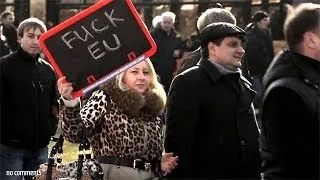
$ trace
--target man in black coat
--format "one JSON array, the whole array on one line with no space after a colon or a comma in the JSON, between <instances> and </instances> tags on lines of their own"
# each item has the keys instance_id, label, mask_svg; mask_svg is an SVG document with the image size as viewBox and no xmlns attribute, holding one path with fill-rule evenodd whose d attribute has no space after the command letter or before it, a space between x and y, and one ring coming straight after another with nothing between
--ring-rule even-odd
<instances>
[{"instance_id":1,"label":"man in black coat","mask_svg":"<svg viewBox=\"0 0 320 180\"><path fill-rule=\"evenodd\" d=\"M21 22L18 28L18 34L21 46L17 51L0 59L0 134L0 179L11 180L22 179L24 175L24 180L30 180L38 168L40 164L48 162L48 146L51 136L55 133L57 126L57 120L53 110L58 107L56 88L56 78L55 73L49 64L39 57L41 49L39 43L39 38L46 30L44 23L38 19L34 18L30 18ZM21 171L30 172L30 174L22 174L19 176L7 176L6 171L16 172Z\"/></svg>"},{"instance_id":2,"label":"man in black coat","mask_svg":"<svg viewBox=\"0 0 320 180\"><path fill-rule=\"evenodd\" d=\"M197 27L200 32L204 29L203 28L212 23L221 22L225 22L230 23L236 25L236 19L232 14L231 12L226 10L222 8L210 8L203 12L197 21ZM201 55L201 46L194 51L190 53L187 57L182 63L180 68L177 73L179 74L185 70L194 66L200 61Z\"/></svg>"},{"instance_id":3,"label":"man in black coat","mask_svg":"<svg viewBox=\"0 0 320 180\"><path fill-rule=\"evenodd\" d=\"M284 26L285 37L290 50L285 51L274 60L267 71L264 77L264 87L266 90L262 107L261 123L262 123L261 151L263 170L263 178L268 179L319 179L319 159L320 161L319 138L320 106L320 5L308 3L299 6L294 10L289 10L289 14Z\"/></svg>"},{"instance_id":4,"label":"man in black coat","mask_svg":"<svg viewBox=\"0 0 320 180\"><path fill-rule=\"evenodd\" d=\"M204 28L200 35L202 51L202 58L198 64L176 76L172 83L168 96L166 120L167 122L165 144L165 148L166 152L172 152L178 156L179 160L177 168L169 175L169 178L178 179L238 179L242 178L251 179L259 178L260 158L258 148L258 130L252 106L253 99L255 94L251 87L250 83L240 74L239 69L241 66L241 59L244 54L244 50L242 44L245 38L245 33L241 28L229 23L213 23Z\"/></svg>"},{"instance_id":5,"label":"man in black coat","mask_svg":"<svg viewBox=\"0 0 320 180\"><path fill-rule=\"evenodd\" d=\"M159 75L161 84L163 85L167 94L169 89L171 82L173 78L173 75L176 70L176 59L181 58L183 54L183 47L180 35L175 31L174 26L175 18L175 14L171 12L164 12L161 16L160 26L157 26L150 32L157 46L157 52L150 58L153 64L157 74Z\"/></svg>"},{"instance_id":6,"label":"man in black coat","mask_svg":"<svg viewBox=\"0 0 320 180\"><path fill-rule=\"evenodd\" d=\"M2 33L2 28L0 28L0 58L10 53L10 52L6 38Z\"/></svg>"},{"instance_id":7,"label":"man in black coat","mask_svg":"<svg viewBox=\"0 0 320 180\"><path fill-rule=\"evenodd\" d=\"M261 105L262 97L262 78L271 62L274 56L273 43L271 32L268 27L269 23L269 17L267 13L263 11L257 11L252 19L253 22L249 24L246 28L247 36L246 53L243 59L243 74L247 79L252 80L253 89L257 92L256 98L254 102L256 109Z\"/></svg>"},{"instance_id":8,"label":"man in black coat","mask_svg":"<svg viewBox=\"0 0 320 180\"><path fill-rule=\"evenodd\" d=\"M4 24L0 26L0 27L2 30L3 35L6 37L9 47L12 52L17 50L19 46L17 39L17 31L15 26L14 25L14 13L10 11L4 11L0 16L1 22Z\"/></svg>"}]
</instances>

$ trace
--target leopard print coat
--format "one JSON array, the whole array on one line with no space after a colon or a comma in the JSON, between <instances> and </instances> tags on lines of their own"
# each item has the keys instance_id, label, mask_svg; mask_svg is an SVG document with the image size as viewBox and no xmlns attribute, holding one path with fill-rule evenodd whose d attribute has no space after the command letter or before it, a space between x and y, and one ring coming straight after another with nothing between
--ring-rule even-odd
<instances>
[{"instance_id":1,"label":"leopard print coat","mask_svg":"<svg viewBox=\"0 0 320 180\"><path fill-rule=\"evenodd\" d=\"M78 143L82 141L82 130L84 124L89 135L89 139L94 155L103 155L116 157L135 158L142 158L150 161L156 159L160 159L163 148L163 137L162 130L163 124L160 118L164 105L157 94L150 92L140 95L132 91L123 91L116 87L115 81L111 81L93 93L85 105L80 109L80 105L72 108L64 106L63 101L60 99L60 117L62 121L62 133L66 140L74 143Z\"/></svg>"}]
</instances>

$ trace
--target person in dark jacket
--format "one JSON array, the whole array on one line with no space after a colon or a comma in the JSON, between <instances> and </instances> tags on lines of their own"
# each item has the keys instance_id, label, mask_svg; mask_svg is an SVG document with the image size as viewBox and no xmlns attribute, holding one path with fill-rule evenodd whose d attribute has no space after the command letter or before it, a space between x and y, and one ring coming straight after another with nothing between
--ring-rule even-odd
<instances>
[{"instance_id":1,"label":"person in dark jacket","mask_svg":"<svg viewBox=\"0 0 320 180\"><path fill-rule=\"evenodd\" d=\"M236 19L232 14L231 12L221 8L210 8L203 12L197 21L197 27L200 32L204 29L203 28L212 23L221 22L225 22L230 23L236 25ZM188 56L183 62L180 68L177 73L178 74L191 67L195 66L199 61L201 57L201 47L199 47L199 48L189 54Z\"/></svg>"},{"instance_id":2,"label":"person in dark jacket","mask_svg":"<svg viewBox=\"0 0 320 180\"><path fill-rule=\"evenodd\" d=\"M0 58L10 53L10 52L7 41L6 37L2 34L2 29L0 26Z\"/></svg>"},{"instance_id":3,"label":"person in dark jacket","mask_svg":"<svg viewBox=\"0 0 320 180\"><path fill-rule=\"evenodd\" d=\"M183 47L180 35L175 31L174 26L175 18L175 14L171 12L163 12L161 16L160 26L157 26L150 32L157 46L157 52L151 57L150 57L155 68L157 74L159 75L161 83L164 87L167 94L173 77L173 75L176 70L176 59L182 58L183 52Z\"/></svg>"},{"instance_id":4,"label":"person in dark jacket","mask_svg":"<svg viewBox=\"0 0 320 180\"><path fill-rule=\"evenodd\" d=\"M166 152L174 152L179 158L178 165L167 178L177 179L258 179L260 172L260 156L258 148L258 129L256 123L252 104L255 92L251 88L250 82L243 77L239 71L241 64L241 59L245 52L242 46L245 38L245 33L241 28L229 23L213 23L204 28L200 35L201 39L202 57L198 65L191 68L181 73L175 77L170 88L167 104L165 143L165 148Z\"/></svg>"},{"instance_id":5,"label":"person in dark jacket","mask_svg":"<svg viewBox=\"0 0 320 180\"><path fill-rule=\"evenodd\" d=\"M243 60L243 73L245 77L251 81L252 80L253 89L257 92L254 104L257 109L261 105L262 95L262 78L271 62L274 56L273 43L271 32L268 28L269 22L269 17L267 13L263 11L257 11L254 15L252 19L252 23L248 24L245 29L247 33L248 40L246 46L246 52L245 56Z\"/></svg>"},{"instance_id":6,"label":"person in dark jacket","mask_svg":"<svg viewBox=\"0 0 320 180\"><path fill-rule=\"evenodd\" d=\"M12 52L17 50L19 46L19 44L17 40L17 31L15 26L14 25L14 13L10 11L4 11L0 16L1 22L4 24L1 26L0 27L2 30L3 35L6 37L9 47Z\"/></svg>"},{"instance_id":7,"label":"person in dark jacket","mask_svg":"<svg viewBox=\"0 0 320 180\"><path fill-rule=\"evenodd\" d=\"M262 107L261 151L263 174L262 179L319 179L319 159L320 161L319 138L320 106L320 4L315 4L308 3L299 5L295 10L290 10L284 25L284 32L289 49L277 56L268 69L264 77L264 87L266 90Z\"/></svg>"},{"instance_id":8,"label":"person in dark jacket","mask_svg":"<svg viewBox=\"0 0 320 180\"><path fill-rule=\"evenodd\" d=\"M21 180L25 174L25 180L32 179L32 175L36 175L35 171L37 170L40 164L47 162L48 156L48 145L51 136L55 133L57 125L57 119L53 114L54 108L58 108L56 85L56 76L51 66L46 62L39 58L40 49L39 42L39 38L46 30L44 23L38 19L34 18L30 18L21 22L18 28L18 36L22 46L17 51L0 59L0 115L1 121L0 158L1 180ZM7 176L6 171L16 172L21 171L27 171L32 173L21 174L14 176Z\"/></svg>"}]
</instances>

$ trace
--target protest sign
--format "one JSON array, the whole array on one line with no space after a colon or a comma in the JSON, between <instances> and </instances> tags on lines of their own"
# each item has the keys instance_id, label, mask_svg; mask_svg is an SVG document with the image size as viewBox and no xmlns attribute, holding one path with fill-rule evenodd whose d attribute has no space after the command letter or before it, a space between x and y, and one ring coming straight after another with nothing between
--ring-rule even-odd
<instances>
[{"instance_id":1,"label":"protest sign","mask_svg":"<svg viewBox=\"0 0 320 180\"><path fill-rule=\"evenodd\" d=\"M90 91L106 81L136 64L153 55L156 50L156 46L145 25L142 21L134 6L130 0L102 0L78 14L46 32L40 38L40 44L49 61L53 66L56 72L59 77L66 76L68 82L73 83L74 92L73 96L78 97Z\"/></svg>"}]
</instances>

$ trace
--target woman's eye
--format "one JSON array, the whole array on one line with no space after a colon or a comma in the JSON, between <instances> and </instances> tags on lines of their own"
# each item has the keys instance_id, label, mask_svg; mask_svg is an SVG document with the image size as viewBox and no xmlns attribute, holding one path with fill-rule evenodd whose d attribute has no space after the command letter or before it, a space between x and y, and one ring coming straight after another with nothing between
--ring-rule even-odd
<instances>
[{"instance_id":1,"label":"woman's eye","mask_svg":"<svg viewBox=\"0 0 320 180\"><path fill-rule=\"evenodd\" d=\"M142 73L145 75L150 74L148 73L150 72L146 71Z\"/></svg>"}]
</instances>

